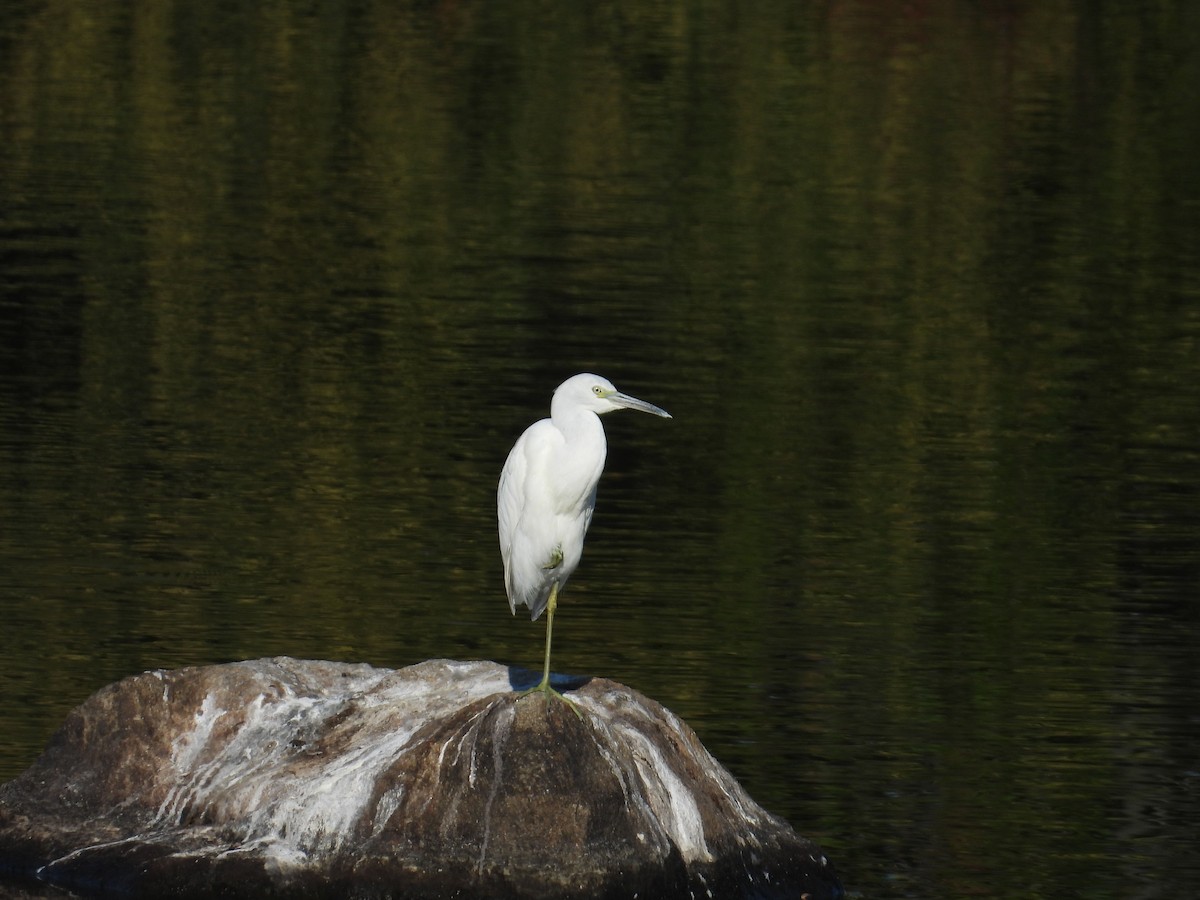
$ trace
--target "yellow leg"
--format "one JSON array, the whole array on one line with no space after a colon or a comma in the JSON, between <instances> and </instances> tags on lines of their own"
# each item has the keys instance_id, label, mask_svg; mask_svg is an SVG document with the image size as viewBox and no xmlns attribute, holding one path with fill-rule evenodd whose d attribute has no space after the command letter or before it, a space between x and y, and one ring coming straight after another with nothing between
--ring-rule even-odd
<instances>
[{"instance_id":1,"label":"yellow leg","mask_svg":"<svg viewBox=\"0 0 1200 900\"><path fill-rule=\"evenodd\" d=\"M556 581L552 587L547 606L547 621L544 663L542 681L538 687L544 691L552 692L550 685L550 661L551 653L553 620L557 604L558 585Z\"/></svg>"},{"instance_id":2,"label":"yellow leg","mask_svg":"<svg viewBox=\"0 0 1200 900\"><path fill-rule=\"evenodd\" d=\"M543 676L539 684L523 692L521 696L541 690L545 695L548 703L550 696L554 696L565 702L582 720L582 714L576 704L552 688L550 677L550 663L552 640L553 619L557 605L558 585L556 581L552 586L547 605L547 621Z\"/></svg>"}]
</instances>

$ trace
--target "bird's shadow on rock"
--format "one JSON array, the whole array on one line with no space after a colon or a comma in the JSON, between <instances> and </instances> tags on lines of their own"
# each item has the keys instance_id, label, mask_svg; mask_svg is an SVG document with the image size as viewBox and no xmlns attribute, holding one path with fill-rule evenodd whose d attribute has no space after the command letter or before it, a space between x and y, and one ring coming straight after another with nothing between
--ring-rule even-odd
<instances>
[{"instance_id":1,"label":"bird's shadow on rock","mask_svg":"<svg viewBox=\"0 0 1200 900\"><path fill-rule=\"evenodd\" d=\"M508 666L508 680L513 691L520 692L530 689L538 685L542 676L541 672L514 666ZM551 687L560 692L576 690L586 685L592 680L592 676L583 676L555 673L551 673L550 679Z\"/></svg>"}]
</instances>

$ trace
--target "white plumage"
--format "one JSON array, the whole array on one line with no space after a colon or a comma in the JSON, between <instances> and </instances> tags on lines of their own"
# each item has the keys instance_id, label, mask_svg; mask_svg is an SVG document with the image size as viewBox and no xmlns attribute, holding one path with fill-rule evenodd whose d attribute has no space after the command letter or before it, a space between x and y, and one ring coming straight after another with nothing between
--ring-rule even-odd
<instances>
[{"instance_id":1,"label":"white plumage","mask_svg":"<svg viewBox=\"0 0 1200 900\"><path fill-rule=\"evenodd\" d=\"M535 620L549 607L543 688L549 690L549 658L552 622L557 595L578 565L595 504L596 488L606 459L607 443L599 415L626 407L669 418L669 414L658 407L619 392L608 380L588 372L568 378L553 394L550 417L534 423L519 437L504 465L497 492L499 542L504 563L505 583L512 612L525 603Z\"/></svg>"}]
</instances>

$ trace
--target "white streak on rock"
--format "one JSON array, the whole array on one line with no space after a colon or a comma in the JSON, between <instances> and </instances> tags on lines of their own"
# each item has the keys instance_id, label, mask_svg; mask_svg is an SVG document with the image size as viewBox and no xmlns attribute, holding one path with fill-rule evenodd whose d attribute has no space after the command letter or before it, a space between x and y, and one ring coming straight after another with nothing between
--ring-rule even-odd
<instances>
[{"instance_id":1,"label":"white streak on rock","mask_svg":"<svg viewBox=\"0 0 1200 900\"><path fill-rule=\"evenodd\" d=\"M661 822L687 862L711 860L705 840L703 824L699 809L690 791L675 773L654 743L645 734L622 724L616 730L629 745L649 803L656 818Z\"/></svg>"},{"instance_id":2,"label":"white streak on rock","mask_svg":"<svg viewBox=\"0 0 1200 900\"><path fill-rule=\"evenodd\" d=\"M493 759L492 787L486 803L484 813L483 832L478 860L478 872L483 873L490 836L492 808L504 779L504 771L502 750L516 713L514 706L506 706L494 722L492 739ZM472 764L472 773L475 769L473 753Z\"/></svg>"},{"instance_id":3,"label":"white streak on rock","mask_svg":"<svg viewBox=\"0 0 1200 900\"><path fill-rule=\"evenodd\" d=\"M196 714L194 727L176 740L173 751L174 784L158 810L158 820L169 827L193 819L240 820L246 824L248 842L276 846L272 852L282 865L337 850L356 833L356 824L368 820L376 833L401 804L402 794L393 791L379 798L376 808L370 809L379 780L427 720L429 709L444 709L451 703L466 703L507 689L502 670L492 679L478 679L476 667L468 663L434 661L424 664L443 669L441 677L422 681L406 680L388 684L381 669L364 678L348 677L347 692L331 697L302 696L278 681L241 711L220 709L209 694ZM356 731L325 760L322 744L309 745L311 735L337 735L338 718L350 711L354 716ZM401 729L394 726L397 708L411 711ZM462 753L462 742L474 736L465 728L456 750ZM224 729L216 727L226 716L234 717Z\"/></svg>"}]
</instances>

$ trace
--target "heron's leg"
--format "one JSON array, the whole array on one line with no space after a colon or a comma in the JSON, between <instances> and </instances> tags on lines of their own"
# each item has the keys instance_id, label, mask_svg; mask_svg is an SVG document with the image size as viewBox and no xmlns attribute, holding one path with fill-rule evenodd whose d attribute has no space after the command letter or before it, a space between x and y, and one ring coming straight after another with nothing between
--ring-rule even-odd
<instances>
[{"instance_id":1,"label":"heron's leg","mask_svg":"<svg viewBox=\"0 0 1200 900\"><path fill-rule=\"evenodd\" d=\"M556 581L552 586L547 605L547 622L543 677L540 684L541 690L550 691L550 661L551 653L553 620L557 605L558 584Z\"/></svg>"},{"instance_id":2,"label":"heron's leg","mask_svg":"<svg viewBox=\"0 0 1200 900\"><path fill-rule=\"evenodd\" d=\"M543 675L542 679L539 684L523 692L521 696L538 691L542 692L546 695L548 703L551 695L557 697L564 702L582 719L582 714L576 704L559 692L552 688L550 677L550 662L552 641L553 618L557 606L558 584L556 581L552 586L547 605L547 623Z\"/></svg>"}]
</instances>

